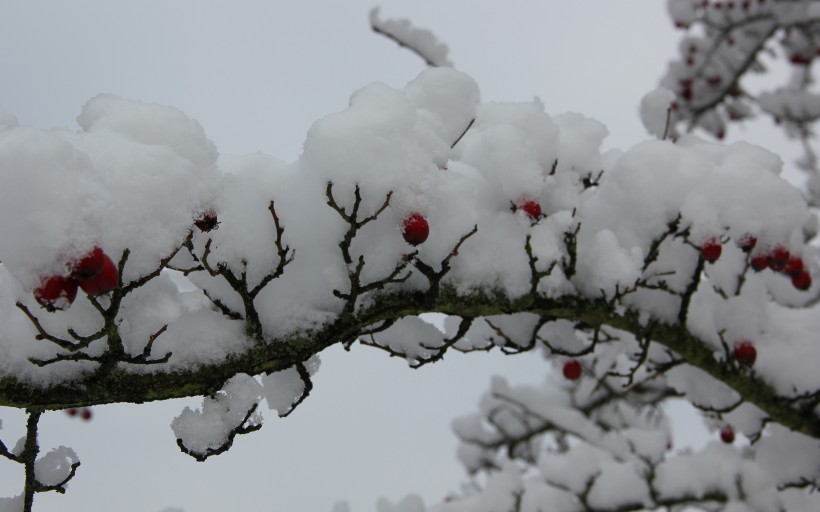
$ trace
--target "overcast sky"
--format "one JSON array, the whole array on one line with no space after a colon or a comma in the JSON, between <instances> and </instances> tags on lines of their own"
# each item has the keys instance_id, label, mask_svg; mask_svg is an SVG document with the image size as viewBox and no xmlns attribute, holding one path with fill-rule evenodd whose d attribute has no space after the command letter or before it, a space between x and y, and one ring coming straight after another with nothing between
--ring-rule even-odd
<instances>
[{"instance_id":1,"label":"overcast sky","mask_svg":"<svg viewBox=\"0 0 820 512\"><path fill-rule=\"evenodd\" d=\"M297 158L310 123L345 106L352 91L377 80L399 88L424 69L420 58L369 31L368 12L376 4L363 0L284 2L266 1L144 0L126 3L107 0L0 0L0 104L26 126L76 128L75 118L86 101L101 92L177 107L200 122L222 153L266 152L289 162ZM49 412L41 423L42 448L65 444L76 449L83 464L65 496L38 494L35 507L38 512L96 510L155 512L169 507L187 512L208 512L250 508L281 511L330 511L335 501L348 500L355 511L371 511L380 495L395 500L410 491L421 492L429 503L455 490L466 478L454 458L455 441L448 425L456 415L471 412L493 373L508 375L513 382L539 383L548 365L532 354L509 358L498 355L450 355L442 363L416 371L374 349L356 347L350 354L336 349L325 354L312 397L284 421L269 413L262 431L239 438L229 452L200 464L178 451L169 424L185 404L199 404L199 399L138 406L98 406L91 424ZM610 128L606 147L626 148L646 138L636 110L642 95L656 85L681 36L669 23L661 0L441 0L434 2L382 1L381 17L406 17L436 33L450 48L450 60L478 81L484 101L528 101L538 95L551 115L572 111L600 119ZM17 411L0 408L1 437L8 445L17 441L24 416ZM18 466L1 462L0 496L18 495L23 485ZM756 137L758 132L732 130L730 138Z\"/></svg>"}]
</instances>

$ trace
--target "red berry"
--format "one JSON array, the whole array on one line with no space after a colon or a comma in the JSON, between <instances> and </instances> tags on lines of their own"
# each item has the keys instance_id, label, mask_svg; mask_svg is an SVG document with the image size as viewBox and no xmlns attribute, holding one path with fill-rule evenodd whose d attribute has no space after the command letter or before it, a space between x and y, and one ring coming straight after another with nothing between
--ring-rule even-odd
<instances>
[{"instance_id":1,"label":"red berry","mask_svg":"<svg viewBox=\"0 0 820 512\"><path fill-rule=\"evenodd\" d=\"M34 297L40 305L50 312L67 309L72 304L76 297L78 284L76 280L70 277L60 276L51 276L42 280L40 286L34 290Z\"/></svg>"},{"instance_id":2,"label":"red berry","mask_svg":"<svg viewBox=\"0 0 820 512\"><path fill-rule=\"evenodd\" d=\"M700 251L701 255L705 261L712 263L716 261L720 256L722 252L722 247L717 239L713 237L708 240L700 247Z\"/></svg>"},{"instance_id":3,"label":"red berry","mask_svg":"<svg viewBox=\"0 0 820 512\"><path fill-rule=\"evenodd\" d=\"M811 287L812 281L811 275L805 270L800 272L802 273L792 275L792 283L795 288L802 291L806 291Z\"/></svg>"},{"instance_id":4,"label":"red berry","mask_svg":"<svg viewBox=\"0 0 820 512\"><path fill-rule=\"evenodd\" d=\"M707 82L711 87L715 87L719 86L722 81L722 77L719 75L714 75L707 78Z\"/></svg>"},{"instance_id":5,"label":"red berry","mask_svg":"<svg viewBox=\"0 0 820 512\"><path fill-rule=\"evenodd\" d=\"M103 267L99 274L90 279L80 281L80 286L88 295L93 296L101 295L110 291L117 287L119 279L119 273L116 265L109 256L104 255L104 262Z\"/></svg>"},{"instance_id":6,"label":"red berry","mask_svg":"<svg viewBox=\"0 0 820 512\"><path fill-rule=\"evenodd\" d=\"M752 366L756 359L756 350L754 346L750 341L743 340L735 343L733 353L733 357L740 365L747 366Z\"/></svg>"},{"instance_id":7,"label":"red berry","mask_svg":"<svg viewBox=\"0 0 820 512\"><path fill-rule=\"evenodd\" d=\"M425 217L418 213L412 213L404 218L401 223L402 235L407 243L414 246L422 243L428 238L429 232L429 225Z\"/></svg>"},{"instance_id":8,"label":"red berry","mask_svg":"<svg viewBox=\"0 0 820 512\"><path fill-rule=\"evenodd\" d=\"M578 360L572 359L573 360L566 361L563 366L563 374L566 379L573 381L577 380L581 377L582 373L582 366Z\"/></svg>"},{"instance_id":9,"label":"red berry","mask_svg":"<svg viewBox=\"0 0 820 512\"><path fill-rule=\"evenodd\" d=\"M217 215L215 211L211 210L207 210L197 220L193 221L197 228L204 232L208 232L215 229L218 229L219 224Z\"/></svg>"},{"instance_id":10,"label":"red berry","mask_svg":"<svg viewBox=\"0 0 820 512\"><path fill-rule=\"evenodd\" d=\"M65 410L66 414L71 417L76 416L78 413L79 412L77 408L69 408Z\"/></svg>"},{"instance_id":11,"label":"red berry","mask_svg":"<svg viewBox=\"0 0 820 512\"><path fill-rule=\"evenodd\" d=\"M101 272L104 265L104 253L100 247L94 247L91 251L81 258L71 266L72 270L72 277L79 280L91 279L96 276Z\"/></svg>"},{"instance_id":12,"label":"red berry","mask_svg":"<svg viewBox=\"0 0 820 512\"><path fill-rule=\"evenodd\" d=\"M90 421L93 417L93 413L91 409L89 408L84 408L81 413L81 418L85 421Z\"/></svg>"},{"instance_id":13,"label":"red berry","mask_svg":"<svg viewBox=\"0 0 820 512\"><path fill-rule=\"evenodd\" d=\"M807 66L811 63L813 55L808 54L796 53L790 56L790 63L797 65Z\"/></svg>"},{"instance_id":14,"label":"red berry","mask_svg":"<svg viewBox=\"0 0 820 512\"><path fill-rule=\"evenodd\" d=\"M750 262L752 267L755 271L760 272L764 270L768 267L768 260L767 256L760 254L752 257Z\"/></svg>"},{"instance_id":15,"label":"red berry","mask_svg":"<svg viewBox=\"0 0 820 512\"><path fill-rule=\"evenodd\" d=\"M804 264L802 259L798 256L791 256L788 260L784 268L783 272L788 275L794 277L799 275L804 272Z\"/></svg>"},{"instance_id":16,"label":"red berry","mask_svg":"<svg viewBox=\"0 0 820 512\"><path fill-rule=\"evenodd\" d=\"M720 437L723 442L727 444L732 444L735 439L735 433L732 427L727 425L721 429L720 433Z\"/></svg>"},{"instance_id":17,"label":"red berry","mask_svg":"<svg viewBox=\"0 0 820 512\"><path fill-rule=\"evenodd\" d=\"M757 242L757 238L753 235L747 234L742 237L737 243L738 247L744 252L748 253L755 247Z\"/></svg>"},{"instance_id":18,"label":"red berry","mask_svg":"<svg viewBox=\"0 0 820 512\"><path fill-rule=\"evenodd\" d=\"M790 253L784 246L776 246L769 255L767 262L769 267L774 271L780 272L783 271L790 258Z\"/></svg>"},{"instance_id":19,"label":"red berry","mask_svg":"<svg viewBox=\"0 0 820 512\"><path fill-rule=\"evenodd\" d=\"M539 203L535 201L530 199L526 199L519 203L517 208L522 210L533 220L537 220L541 218L542 212L541 207Z\"/></svg>"}]
</instances>

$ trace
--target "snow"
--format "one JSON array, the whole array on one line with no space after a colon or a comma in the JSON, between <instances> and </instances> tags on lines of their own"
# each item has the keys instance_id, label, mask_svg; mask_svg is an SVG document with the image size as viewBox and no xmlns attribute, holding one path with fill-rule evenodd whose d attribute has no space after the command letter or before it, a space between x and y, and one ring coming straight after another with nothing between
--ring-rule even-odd
<instances>
[{"instance_id":1,"label":"snow","mask_svg":"<svg viewBox=\"0 0 820 512\"><path fill-rule=\"evenodd\" d=\"M721 362L729 358L725 345L750 338L760 350L755 374L784 394L817 390L815 331L803 324L789 326L792 312L770 305L771 297L789 305L806 303L810 296L793 290L782 276L751 273L737 242L752 234L758 241L753 254L765 254L779 244L807 258L813 253L801 236L810 213L800 193L780 177L782 163L776 155L748 144L711 144L692 136L646 141L624 151L600 152L608 130L602 123L575 113L552 115L543 101L481 104L477 85L468 75L446 68L428 69L401 89L377 82L355 91L346 110L321 118L308 131L301 156L292 164L261 154L220 155L200 124L177 109L100 94L87 103L78 118L79 129L41 130L19 126L12 115L0 109L0 218L17 220L0 224L0 321L0 374L43 387L76 379L96 363L63 361L41 368L29 362L66 353L48 340L32 340L38 332L21 310L32 311L46 331L68 340L98 332L104 324L99 309L111 306L113 298L80 296L67 310L49 313L40 308L30 293L49 275L71 276L71 264L96 246L121 264L125 285L171 265L118 302L115 321L126 354L137 358L151 343L150 357L168 361L146 366L122 361L120 369L135 373L191 370L244 353L252 343L274 343L330 325L343 310L354 279L362 286L401 276L358 298L350 309L361 312L381 300L379 293L424 291L430 283L410 262L415 257L437 271L447 259L452 268L443 281L463 293L479 291L515 299L536 291L540 298L603 299L638 312L646 325L652 320L673 324L687 313L687 326ZM746 405L709 419L713 427L726 422L750 438L761 437L757 461L750 461L733 448L716 444L701 452L667 458L669 425L625 403L587 413L606 392L629 385L652 393L653 368L641 367L623 384L644 349L652 365L673 358L658 346L644 347L628 333L606 332L593 353L583 353L594 341L575 321L555 320L542 311L476 318L456 349L541 347L580 359L585 375L574 384L554 376L541 387L515 387L497 378L475 414L457 420L452 427L464 442L458 454L470 472L490 463L501 468L481 492L435 510L503 510L525 486L571 510L564 488L587 494L592 506L652 505L645 465L657 464L656 488L665 496L704 495L713 489L739 500L738 477L751 505L767 511L778 505L776 484L819 471L811 461L816 452L801 438L766 425L762 411ZM280 416L288 413L306 390L296 367L260 377L236 375L196 410L187 407L172 423L173 432L189 452L205 456L227 445L262 397ZM361 339L417 365L436 354L457 331L460 318L447 318L444 331L411 314ZM736 403L740 395L699 369L680 364L663 381L699 406L724 409ZM563 431L576 442L558 456L546 436L529 438L516 448L539 462L540 483L494 452L505 436L525 436L534 429ZM662 138L672 93L660 89L646 97L641 111L650 134ZM77 455L62 447L42 457L37 476L50 485L61 482ZM410 212L424 216L431 226L428 241L414 248L402 241L401 222ZM424 502L412 496L398 502L380 501L379 512L420 512ZM704 264L699 248L712 239L724 250L718 262ZM681 312L681 295L701 266L704 270L687 311ZM249 297L261 319L261 340L248 336ZM219 227L206 232L194 224L206 211L218 216ZM90 356L102 355L109 341L103 333L83 351ZM532 219L521 205L527 200L539 204L544 215ZM673 2L679 20L685 20L691 3ZM788 467L779 454L792 454L799 461ZM419 45L429 41L415 32L405 33ZM316 359L305 362L310 375L319 368ZM256 412L246 421L255 427L262 419ZM228 280L245 285L243 298ZM577 238L575 253L565 242Z\"/></svg>"},{"instance_id":2,"label":"snow","mask_svg":"<svg viewBox=\"0 0 820 512\"><path fill-rule=\"evenodd\" d=\"M39 483L48 486L54 486L62 483L69 477L73 464L77 464L79 460L77 455L73 449L63 446L51 450L37 459L34 469L36 478Z\"/></svg>"},{"instance_id":3,"label":"snow","mask_svg":"<svg viewBox=\"0 0 820 512\"><path fill-rule=\"evenodd\" d=\"M452 62L447 59L448 47L437 40L435 36L431 31L414 27L408 19L381 19L379 16L380 8L373 8L370 12L370 21L372 29L386 34L403 46L407 46L418 52L424 59L434 66L453 66Z\"/></svg>"},{"instance_id":4,"label":"snow","mask_svg":"<svg viewBox=\"0 0 820 512\"><path fill-rule=\"evenodd\" d=\"M23 495L18 496L12 497L5 498L7 497L0 498L0 512L23 512Z\"/></svg>"},{"instance_id":5,"label":"snow","mask_svg":"<svg viewBox=\"0 0 820 512\"><path fill-rule=\"evenodd\" d=\"M646 130L652 135L662 140L667 134L671 121L670 116L673 116L672 106L676 96L672 91L663 87L659 87L645 95L642 99L640 109L640 116Z\"/></svg>"},{"instance_id":6,"label":"snow","mask_svg":"<svg viewBox=\"0 0 820 512\"><path fill-rule=\"evenodd\" d=\"M287 414L292 410L295 403L302 397L305 390L305 384L297 369L294 367L261 376L262 394L271 410L276 410L281 417ZM313 375L319 369L320 361L318 355L313 357L304 365L309 375Z\"/></svg>"},{"instance_id":7,"label":"snow","mask_svg":"<svg viewBox=\"0 0 820 512\"><path fill-rule=\"evenodd\" d=\"M174 434L188 450L202 457L220 448L230 441L231 432L246 423L246 418L251 410L258 402L262 389L260 384L254 379L244 374L240 374L231 378L213 398L204 397L202 408L195 410L187 407L170 423ZM254 424L261 422L261 417L256 413L248 419L247 423Z\"/></svg>"},{"instance_id":8,"label":"snow","mask_svg":"<svg viewBox=\"0 0 820 512\"><path fill-rule=\"evenodd\" d=\"M744 459L739 451L714 441L701 452L681 455L662 464L656 471L655 486L664 495L672 497L682 497L687 496L702 497L711 492L721 493L732 499L743 499L755 510L779 510L780 502L776 486L762 470L752 462Z\"/></svg>"},{"instance_id":9,"label":"snow","mask_svg":"<svg viewBox=\"0 0 820 512\"><path fill-rule=\"evenodd\" d=\"M698 4L697 0L667 0L667 10L674 23L684 26L687 26L697 19L696 9Z\"/></svg>"}]
</instances>

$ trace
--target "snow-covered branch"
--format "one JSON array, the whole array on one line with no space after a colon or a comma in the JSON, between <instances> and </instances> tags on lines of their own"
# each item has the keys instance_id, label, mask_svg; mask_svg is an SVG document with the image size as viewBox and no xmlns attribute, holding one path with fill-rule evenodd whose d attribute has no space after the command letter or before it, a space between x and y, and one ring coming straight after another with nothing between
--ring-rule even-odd
<instances>
[{"instance_id":1,"label":"snow-covered branch","mask_svg":"<svg viewBox=\"0 0 820 512\"><path fill-rule=\"evenodd\" d=\"M566 391L560 419L540 401L498 392L485 419L496 431L469 438L483 450L506 448L510 459L538 463L544 457L531 442L555 429L595 447L615 470L637 482L613 509L674 505L704 497L658 483L675 466L627 435L636 425L602 420L611 401L637 421L641 407L653 408L668 396L681 395L711 414L731 421L759 446L767 467L779 467L764 449L769 442L804 447L804 439L820 439L820 382L811 364L820 353L811 336L787 331L791 313L817 302L816 249L805 242L801 229L811 214L799 192L781 178L779 157L749 144L711 144L690 136L645 142L625 151L600 151L606 127L578 114L549 115L541 102L479 104L478 86L467 75L448 68L429 68L401 89L375 83L355 92L348 109L317 121L308 133L301 159L290 165L263 155L220 156L200 125L175 109L104 95L91 99L82 110L77 131L3 126L0 135L0 218L18 220L0 224L0 352L0 404L39 411L117 402L138 402L204 395L202 410L185 410L173 423L181 449L199 459L226 451L238 436L261 428L260 399L284 416L310 394L317 353L336 343L350 348L357 340L403 358L413 367L435 362L449 350L523 352L538 350L566 362L565 378L587 382L587 399ZM606 472L549 487L592 510L603 510L596 490L615 485ZM527 511L530 493L506 461L483 457L488 467L499 468L513 507ZM775 490L817 481L818 470L805 462L800 470L777 473ZM709 499L726 502L751 496L747 488L706 490ZM417 317L432 311L450 316L444 334ZM745 458L733 456L732 475L747 474ZM653 106L644 113L661 115L664 124L669 110ZM609 444L605 429L619 429L622 435Z\"/></svg>"}]
</instances>

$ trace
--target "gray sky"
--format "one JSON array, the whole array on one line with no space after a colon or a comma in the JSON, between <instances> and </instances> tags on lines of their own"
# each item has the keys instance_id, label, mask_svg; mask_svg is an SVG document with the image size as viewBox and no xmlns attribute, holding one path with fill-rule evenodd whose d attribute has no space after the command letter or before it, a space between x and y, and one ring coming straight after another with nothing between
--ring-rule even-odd
<instances>
[{"instance_id":1,"label":"gray sky","mask_svg":"<svg viewBox=\"0 0 820 512\"><path fill-rule=\"evenodd\" d=\"M177 107L200 122L222 153L267 152L289 162L298 157L306 131L314 120L345 107L351 92L375 80L400 88L423 69L422 60L368 30L369 1L317 2L154 0L127 3L107 0L0 0L0 104L26 126L76 128L75 118L85 101L102 91ZM349 500L354 511L374 510L377 497L395 499L415 490L430 500L439 499L466 479L454 457L455 441L448 424L457 415L471 412L493 373L510 375L513 382L540 382L547 365L535 356L451 355L443 363L415 371L375 350L359 347L347 354L337 348L325 354L312 397L285 421L268 414L263 430L237 439L232 451L201 464L178 451L168 423L190 400L140 406L99 406L90 425L58 413L47 414L41 426L43 448L64 444L75 448L83 464L66 495L37 495L37 512L90 510L155 511L174 506L192 512L233 510L250 506L277 511L330 510L335 501ZM605 146L624 148L646 138L636 110L642 94L655 87L681 36L671 26L660 0L507 0L442 0L435 2L384 1L381 17L410 17L418 26L431 29L447 44L456 67L477 79L484 101L527 101L538 95L552 115L572 110L602 120L611 130ZM0 497L18 494L23 485L18 467L1 462ZM24 417L17 411L0 408L3 441L14 444ZM730 137L757 136L755 131L731 131Z\"/></svg>"}]
</instances>

